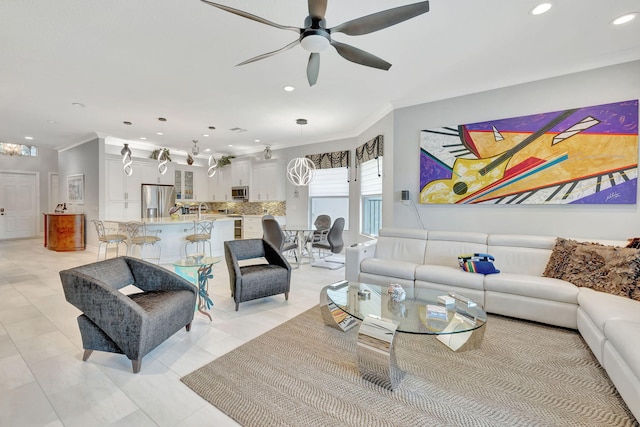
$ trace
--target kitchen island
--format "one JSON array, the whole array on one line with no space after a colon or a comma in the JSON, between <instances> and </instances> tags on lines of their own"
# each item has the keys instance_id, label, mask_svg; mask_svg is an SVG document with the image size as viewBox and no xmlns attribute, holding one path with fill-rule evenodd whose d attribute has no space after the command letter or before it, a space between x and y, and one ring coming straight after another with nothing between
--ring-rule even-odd
<instances>
[{"instance_id":1,"label":"kitchen island","mask_svg":"<svg viewBox=\"0 0 640 427\"><path fill-rule=\"evenodd\" d=\"M142 218L137 221L146 223L150 230L161 230L158 236L161 240L159 244L161 247L161 253L160 264L170 264L179 259L185 257L186 235L191 234L194 222L197 218L197 215L181 215L177 220L169 217L151 218ZM215 221L210 240L213 257L220 257L224 256L224 241L234 240L234 222L237 218L229 217L225 215L206 215L202 214L202 219L211 219ZM126 230L126 221L117 218L113 219L104 219L104 223L110 223L117 224L121 230ZM132 256L140 257L139 246L135 246ZM145 248L145 254L150 253L155 250L152 248Z\"/></svg>"}]
</instances>

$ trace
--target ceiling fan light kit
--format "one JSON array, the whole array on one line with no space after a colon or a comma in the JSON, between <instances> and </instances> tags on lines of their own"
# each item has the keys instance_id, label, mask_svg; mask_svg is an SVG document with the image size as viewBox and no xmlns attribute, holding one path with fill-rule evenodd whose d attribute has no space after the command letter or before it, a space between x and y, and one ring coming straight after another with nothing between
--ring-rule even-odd
<instances>
[{"instance_id":1,"label":"ceiling fan light kit","mask_svg":"<svg viewBox=\"0 0 640 427\"><path fill-rule=\"evenodd\" d=\"M331 28L326 28L325 14L327 6L327 0L308 0L309 15L304 19L304 28L284 26L246 12L206 0L201 0L203 3L251 20L277 28L296 32L300 35L298 39L279 49L246 60L237 65L243 65L260 60L290 49L300 44L304 50L310 52L307 68L307 76L310 86L316 85L320 64L319 53L330 46L334 47L340 56L349 61L362 65L383 70L387 70L393 65L374 55L352 46L335 41L331 38L332 33L341 33L352 36L368 34L397 24L425 13L429 11L429 0L398 7L375 13L352 20Z\"/></svg>"}]
</instances>

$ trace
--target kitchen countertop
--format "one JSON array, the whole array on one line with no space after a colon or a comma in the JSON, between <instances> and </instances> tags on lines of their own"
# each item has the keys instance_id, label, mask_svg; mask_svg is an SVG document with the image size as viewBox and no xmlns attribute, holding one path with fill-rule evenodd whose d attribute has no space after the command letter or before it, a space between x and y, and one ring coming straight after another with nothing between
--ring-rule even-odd
<instances>
[{"instance_id":1,"label":"kitchen countertop","mask_svg":"<svg viewBox=\"0 0 640 427\"><path fill-rule=\"evenodd\" d=\"M190 214L186 215L181 215L177 220L170 217L144 218L136 219L137 221L152 225L168 225L191 224L197 219L197 214ZM238 219L238 217L214 214L203 214L201 219L212 219L216 221L233 221ZM111 218L103 220L107 222L124 223L132 220L124 220Z\"/></svg>"}]
</instances>

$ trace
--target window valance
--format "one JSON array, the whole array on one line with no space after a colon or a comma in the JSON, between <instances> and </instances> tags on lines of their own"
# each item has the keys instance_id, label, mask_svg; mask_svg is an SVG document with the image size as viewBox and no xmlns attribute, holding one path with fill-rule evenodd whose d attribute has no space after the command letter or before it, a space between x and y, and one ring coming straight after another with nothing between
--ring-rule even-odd
<instances>
[{"instance_id":1,"label":"window valance","mask_svg":"<svg viewBox=\"0 0 640 427\"><path fill-rule=\"evenodd\" d=\"M356 148L355 152L356 158L356 168L360 164L370 160L375 159L383 155L384 139L383 135L379 135L367 142Z\"/></svg>"},{"instance_id":2,"label":"window valance","mask_svg":"<svg viewBox=\"0 0 640 427\"><path fill-rule=\"evenodd\" d=\"M339 151L309 155L305 156L312 161L317 169L326 169L331 168L350 167L350 153L349 149L344 151Z\"/></svg>"}]
</instances>

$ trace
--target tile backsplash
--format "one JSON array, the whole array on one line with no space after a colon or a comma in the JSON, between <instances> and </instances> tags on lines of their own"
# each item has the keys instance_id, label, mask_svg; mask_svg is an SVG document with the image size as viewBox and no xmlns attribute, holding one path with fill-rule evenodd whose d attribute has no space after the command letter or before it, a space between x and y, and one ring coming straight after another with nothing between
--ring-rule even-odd
<instances>
[{"instance_id":1,"label":"tile backsplash","mask_svg":"<svg viewBox=\"0 0 640 427\"><path fill-rule=\"evenodd\" d=\"M286 216L286 201L280 201L278 202L208 202L209 210L212 211L225 211L230 214L255 215L261 215L267 213L276 216Z\"/></svg>"}]
</instances>

